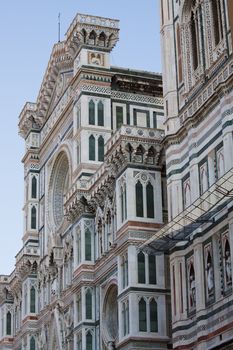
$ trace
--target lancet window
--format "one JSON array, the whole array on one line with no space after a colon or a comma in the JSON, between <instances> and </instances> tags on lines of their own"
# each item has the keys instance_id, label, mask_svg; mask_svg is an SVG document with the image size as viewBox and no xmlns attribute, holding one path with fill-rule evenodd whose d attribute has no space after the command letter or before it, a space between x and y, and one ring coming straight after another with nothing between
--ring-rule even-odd
<instances>
[{"instance_id":1,"label":"lancet window","mask_svg":"<svg viewBox=\"0 0 233 350\"><path fill-rule=\"evenodd\" d=\"M34 199L38 198L37 197L37 180L36 176L33 176L31 180L31 197Z\"/></svg>"},{"instance_id":2,"label":"lancet window","mask_svg":"<svg viewBox=\"0 0 233 350\"><path fill-rule=\"evenodd\" d=\"M86 309L86 319L92 319L92 298L93 292L89 287L86 291L85 299Z\"/></svg>"},{"instance_id":3,"label":"lancet window","mask_svg":"<svg viewBox=\"0 0 233 350\"><path fill-rule=\"evenodd\" d=\"M211 1L212 11L213 24L214 38L214 43L216 47L223 38L223 29L222 16L221 5L221 1L219 0L213 0Z\"/></svg>"},{"instance_id":4,"label":"lancet window","mask_svg":"<svg viewBox=\"0 0 233 350\"><path fill-rule=\"evenodd\" d=\"M36 338L32 337L30 339L30 350L36 350L36 344L35 339Z\"/></svg>"},{"instance_id":5,"label":"lancet window","mask_svg":"<svg viewBox=\"0 0 233 350\"><path fill-rule=\"evenodd\" d=\"M140 180L138 180L135 187L136 207L136 216L139 217L143 217L154 218L155 214L154 201L154 187L150 181L143 185Z\"/></svg>"},{"instance_id":6,"label":"lancet window","mask_svg":"<svg viewBox=\"0 0 233 350\"><path fill-rule=\"evenodd\" d=\"M141 298L139 301L139 309L138 307L139 313L139 331L142 332L158 332L158 314L157 303L154 298L150 299Z\"/></svg>"},{"instance_id":7,"label":"lancet window","mask_svg":"<svg viewBox=\"0 0 233 350\"><path fill-rule=\"evenodd\" d=\"M91 331L89 330L86 334L86 350L93 350L93 346L94 344L93 339L93 335Z\"/></svg>"},{"instance_id":8,"label":"lancet window","mask_svg":"<svg viewBox=\"0 0 233 350\"><path fill-rule=\"evenodd\" d=\"M31 229L36 229L37 225L37 211L35 206L34 205L31 209Z\"/></svg>"}]
</instances>

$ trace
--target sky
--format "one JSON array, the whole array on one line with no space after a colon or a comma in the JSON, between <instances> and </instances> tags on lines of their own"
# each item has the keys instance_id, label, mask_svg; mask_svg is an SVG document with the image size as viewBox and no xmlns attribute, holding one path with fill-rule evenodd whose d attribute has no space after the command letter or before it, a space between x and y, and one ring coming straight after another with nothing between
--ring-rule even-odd
<instances>
[{"instance_id":1,"label":"sky","mask_svg":"<svg viewBox=\"0 0 233 350\"><path fill-rule=\"evenodd\" d=\"M18 134L18 117L26 101L35 103L53 45L58 39L58 14L61 13L61 40L63 40L67 29L77 13L81 13L120 19L120 40L115 47L111 56L111 65L116 66L134 68L156 72L161 72L159 13L158 0L43 0L36 1L28 0L0 0L0 44L1 48L0 61L0 118L1 122L0 129L1 134L0 141L0 246L0 274L10 274L14 268L15 256L22 246L23 224L23 204L24 198L23 165L21 161L24 154L24 141Z\"/></svg>"}]
</instances>

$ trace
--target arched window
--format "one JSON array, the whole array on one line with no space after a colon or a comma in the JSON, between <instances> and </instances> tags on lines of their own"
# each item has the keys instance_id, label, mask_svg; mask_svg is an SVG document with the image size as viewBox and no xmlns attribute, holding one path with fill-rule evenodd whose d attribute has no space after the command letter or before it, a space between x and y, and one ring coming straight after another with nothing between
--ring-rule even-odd
<instances>
[{"instance_id":1,"label":"arched window","mask_svg":"<svg viewBox=\"0 0 233 350\"><path fill-rule=\"evenodd\" d=\"M31 209L31 229L36 229L36 225L37 217L36 208L34 205Z\"/></svg>"},{"instance_id":2,"label":"arched window","mask_svg":"<svg viewBox=\"0 0 233 350\"><path fill-rule=\"evenodd\" d=\"M150 312L150 332L158 332L158 321L157 304L156 302L153 298L150 302L149 306Z\"/></svg>"},{"instance_id":3,"label":"arched window","mask_svg":"<svg viewBox=\"0 0 233 350\"><path fill-rule=\"evenodd\" d=\"M96 36L97 36L94 30L92 31L91 32L89 36L89 44L91 45L95 45L96 43Z\"/></svg>"},{"instance_id":4,"label":"arched window","mask_svg":"<svg viewBox=\"0 0 233 350\"><path fill-rule=\"evenodd\" d=\"M206 270L207 288L207 296L209 297L213 296L214 290L214 273L212 257L210 251L208 251L207 254Z\"/></svg>"},{"instance_id":5,"label":"arched window","mask_svg":"<svg viewBox=\"0 0 233 350\"><path fill-rule=\"evenodd\" d=\"M149 182L146 187L146 191L147 205L147 217L150 218L154 218L154 189L151 183Z\"/></svg>"},{"instance_id":6,"label":"arched window","mask_svg":"<svg viewBox=\"0 0 233 350\"><path fill-rule=\"evenodd\" d=\"M35 176L32 177L31 186L31 196L33 199L37 198L37 180Z\"/></svg>"},{"instance_id":7,"label":"arched window","mask_svg":"<svg viewBox=\"0 0 233 350\"><path fill-rule=\"evenodd\" d=\"M86 293L86 319L92 319L92 293L90 289L88 289Z\"/></svg>"},{"instance_id":8,"label":"arched window","mask_svg":"<svg viewBox=\"0 0 233 350\"><path fill-rule=\"evenodd\" d=\"M192 11L191 18L190 28L191 34L191 38L192 52L193 66L193 70L196 70L198 66L198 22L197 18L193 12Z\"/></svg>"},{"instance_id":9,"label":"arched window","mask_svg":"<svg viewBox=\"0 0 233 350\"><path fill-rule=\"evenodd\" d=\"M35 338L33 337L31 337L30 340L30 350L36 350Z\"/></svg>"},{"instance_id":10,"label":"arched window","mask_svg":"<svg viewBox=\"0 0 233 350\"><path fill-rule=\"evenodd\" d=\"M92 256L91 252L92 248L91 243L91 233L89 229L87 228L85 231L85 260L90 261L91 261L91 254Z\"/></svg>"},{"instance_id":11,"label":"arched window","mask_svg":"<svg viewBox=\"0 0 233 350\"><path fill-rule=\"evenodd\" d=\"M98 141L98 161L104 161L104 140L102 136L99 136Z\"/></svg>"},{"instance_id":12,"label":"arched window","mask_svg":"<svg viewBox=\"0 0 233 350\"><path fill-rule=\"evenodd\" d=\"M176 30L177 42L177 47L178 63L178 80L180 84L183 80L183 74L182 61L182 57L181 42L181 38L180 27L178 23L177 26Z\"/></svg>"},{"instance_id":13,"label":"arched window","mask_svg":"<svg viewBox=\"0 0 233 350\"><path fill-rule=\"evenodd\" d=\"M95 138L92 134L89 138L89 160L95 161Z\"/></svg>"},{"instance_id":14,"label":"arched window","mask_svg":"<svg viewBox=\"0 0 233 350\"><path fill-rule=\"evenodd\" d=\"M100 102L99 100L98 105L98 126L104 126L104 106L101 100Z\"/></svg>"},{"instance_id":15,"label":"arched window","mask_svg":"<svg viewBox=\"0 0 233 350\"><path fill-rule=\"evenodd\" d=\"M156 259L155 255L152 255L152 254L148 256L149 270L149 283L152 284L156 284Z\"/></svg>"},{"instance_id":16,"label":"arched window","mask_svg":"<svg viewBox=\"0 0 233 350\"><path fill-rule=\"evenodd\" d=\"M30 313L35 313L36 311L36 293L35 288L33 285L30 290Z\"/></svg>"},{"instance_id":17,"label":"arched window","mask_svg":"<svg viewBox=\"0 0 233 350\"><path fill-rule=\"evenodd\" d=\"M105 32L101 32L99 36L99 46L105 47L106 43L106 37L104 33Z\"/></svg>"},{"instance_id":18,"label":"arched window","mask_svg":"<svg viewBox=\"0 0 233 350\"><path fill-rule=\"evenodd\" d=\"M123 107L121 106L116 106L116 127L117 129L120 128L123 123Z\"/></svg>"},{"instance_id":19,"label":"arched window","mask_svg":"<svg viewBox=\"0 0 233 350\"><path fill-rule=\"evenodd\" d=\"M139 217L143 217L143 188L142 184L138 181L136 185L135 192L136 190L136 216Z\"/></svg>"},{"instance_id":20,"label":"arched window","mask_svg":"<svg viewBox=\"0 0 233 350\"><path fill-rule=\"evenodd\" d=\"M91 332L89 330L86 334L86 350L92 350L93 348L93 337Z\"/></svg>"},{"instance_id":21,"label":"arched window","mask_svg":"<svg viewBox=\"0 0 233 350\"><path fill-rule=\"evenodd\" d=\"M221 11L221 7L220 0L213 0L211 1L212 5L213 24L214 38L214 43L216 47L222 39L223 37L223 28Z\"/></svg>"},{"instance_id":22,"label":"arched window","mask_svg":"<svg viewBox=\"0 0 233 350\"><path fill-rule=\"evenodd\" d=\"M140 252L137 257L138 263L138 283L145 283L145 256L143 252Z\"/></svg>"},{"instance_id":23,"label":"arched window","mask_svg":"<svg viewBox=\"0 0 233 350\"><path fill-rule=\"evenodd\" d=\"M95 104L92 99L89 103L89 124L91 125L95 125Z\"/></svg>"},{"instance_id":24,"label":"arched window","mask_svg":"<svg viewBox=\"0 0 233 350\"><path fill-rule=\"evenodd\" d=\"M6 333L7 335L11 335L11 321L12 317L10 311L8 311L6 317Z\"/></svg>"},{"instance_id":25,"label":"arched window","mask_svg":"<svg viewBox=\"0 0 233 350\"><path fill-rule=\"evenodd\" d=\"M139 331L146 332L147 330L147 320L146 305L146 301L142 298L139 302Z\"/></svg>"}]
</instances>

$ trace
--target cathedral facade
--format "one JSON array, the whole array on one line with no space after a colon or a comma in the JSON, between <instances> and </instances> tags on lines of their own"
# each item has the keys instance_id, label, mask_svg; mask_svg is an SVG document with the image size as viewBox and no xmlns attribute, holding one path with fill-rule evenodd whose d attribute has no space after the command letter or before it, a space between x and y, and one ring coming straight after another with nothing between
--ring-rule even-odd
<instances>
[{"instance_id":1,"label":"cathedral facade","mask_svg":"<svg viewBox=\"0 0 233 350\"><path fill-rule=\"evenodd\" d=\"M25 139L24 172L24 185L25 189L23 246L17 255L15 269L10 276L0 276L0 349L29 350L55 349L84 350L125 349L166 349L170 341L170 290L168 256L166 252L158 255L141 251L137 248L162 227L167 219L165 159L162 142L164 137L164 122L162 80L161 75L147 72L120 68L110 66L110 52L118 41L119 25L117 20L78 14L74 19L66 34L65 40L54 45L36 102L26 103L19 117L19 133Z\"/></svg>"}]
</instances>

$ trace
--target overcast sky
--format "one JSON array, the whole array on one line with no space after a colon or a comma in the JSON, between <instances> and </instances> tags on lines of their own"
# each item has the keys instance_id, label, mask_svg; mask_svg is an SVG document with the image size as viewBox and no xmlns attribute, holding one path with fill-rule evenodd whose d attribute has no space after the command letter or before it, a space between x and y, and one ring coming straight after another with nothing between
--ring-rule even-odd
<instances>
[{"instance_id":1,"label":"overcast sky","mask_svg":"<svg viewBox=\"0 0 233 350\"><path fill-rule=\"evenodd\" d=\"M22 108L26 101L35 102L42 81L52 48L58 37L58 13L61 12L61 40L77 12L120 19L120 39L111 56L111 65L147 70L157 72L161 72L159 21L159 13L158 0L42 0L35 1L29 0L0 0L0 6L0 88L0 116L1 120L0 157L1 161L0 182L0 274L8 274L13 270L15 262L15 255L22 246L23 224L23 166L21 162L24 152L24 141L18 134L18 117Z\"/></svg>"}]
</instances>

